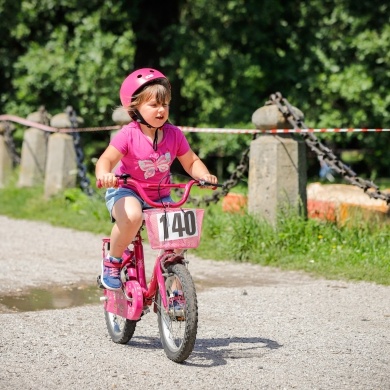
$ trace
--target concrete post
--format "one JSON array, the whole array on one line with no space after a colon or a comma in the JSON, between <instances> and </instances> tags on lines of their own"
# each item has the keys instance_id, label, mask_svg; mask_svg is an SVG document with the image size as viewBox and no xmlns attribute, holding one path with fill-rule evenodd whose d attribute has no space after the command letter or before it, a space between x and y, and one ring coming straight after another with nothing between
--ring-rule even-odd
<instances>
[{"instance_id":1,"label":"concrete post","mask_svg":"<svg viewBox=\"0 0 390 390\"><path fill-rule=\"evenodd\" d=\"M4 188L11 176L13 166L13 162L11 153L5 141L4 132L5 134L6 125L0 122L0 188Z\"/></svg>"},{"instance_id":2,"label":"concrete post","mask_svg":"<svg viewBox=\"0 0 390 390\"><path fill-rule=\"evenodd\" d=\"M46 132L36 128L30 128L25 131L22 147L19 178L18 185L20 187L29 187L43 184L44 182L46 161L47 157L47 141L48 137ZM44 118L40 110L29 115L26 119L39 123L44 123Z\"/></svg>"},{"instance_id":3,"label":"concrete post","mask_svg":"<svg viewBox=\"0 0 390 390\"><path fill-rule=\"evenodd\" d=\"M122 107L119 107L113 112L112 116L112 120L118 125L123 126L131 122L132 120L127 111ZM112 138L119 130L117 131L112 131L110 136L111 140Z\"/></svg>"},{"instance_id":4,"label":"concrete post","mask_svg":"<svg viewBox=\"0 0 390 390\"><path fill-rule=\"evenodd\" d=\"M307 198L306 191L307 179L306 156L306 146L304 140L296 139L291 135L277 135L263 134L251 143L249 167L248 206L249 213L259 216L269 221L272 225L276 225L278 213L282 208L290 208L303 215L307 215ZM258 129L287 128L288 124L283 119L270 111L278 110L276 106L264 106L262 111L257 110L251 118ZM274 117L273 123L269 122L271 117Z\"/></svg>"},{"instance_id":5,"label":"concrete post","mask_svg":"<svg viewBox=\"0 0 390 390\"><path fill-rule=\"evenodd\" d=\"M112 120L118 125L123 126L129 124L132 120L127 111L122 107L118 107L113 113L112 116ZM110 135L110 140L114 137L119 130L115 130L117 131L112 131ZM112 172L115 172L116 169L120 163L119 161L118 164L113 168Z\"/></svg>"},{"instance_id":6,"label":"concrete post","mask_svg":"<svg viewBox=\"0 0 390 390\"><path fill-rule=\"evenodd\" d=\"M72 136L65 133L56 133L49 136L45 180L45 186L44 193L46 198L56 194L66 188L76 187L77 167L76 153ZM54 116L51 121L51 126L61 128L72 127L68 117L66 113L61 113Z\"/></svg>"}]
</instances>

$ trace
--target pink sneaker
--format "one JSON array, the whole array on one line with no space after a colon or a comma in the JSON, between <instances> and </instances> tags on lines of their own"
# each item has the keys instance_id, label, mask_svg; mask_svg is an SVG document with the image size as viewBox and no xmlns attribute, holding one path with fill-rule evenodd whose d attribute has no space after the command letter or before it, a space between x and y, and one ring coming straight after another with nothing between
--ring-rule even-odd
<instances>
[{"instance_id":1,"label":"pink sneaker","mask_svg":"<svg viewBox=\"0 0 390 390\"><path fill-rule=\"evenodd\" d=\"M120 273L122 261L108 255L102 262L102 275L101 282L104 287L109 290L117 290L121 289L122 285L120 278Z\"/></svg>"}]
</instances>

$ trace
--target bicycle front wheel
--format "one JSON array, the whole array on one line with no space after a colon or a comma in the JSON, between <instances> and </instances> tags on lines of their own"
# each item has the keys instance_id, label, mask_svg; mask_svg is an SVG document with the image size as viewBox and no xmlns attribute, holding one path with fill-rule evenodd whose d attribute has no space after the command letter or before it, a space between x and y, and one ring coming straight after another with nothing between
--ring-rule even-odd
<instances>
[{"instance_id":1,"label":"bicycle front wheel","mask_svg":"<svg viewBox=\"0 0 390 390\"><path fill-rule=\"evenodd\" d=\"M187 268L182 264L173 264L168 267L168 276L165 281L166 292L168 300L169 308L168 313L161 304L161 296L158 295L157 306L158 304L158 323L161 342L167 357L172 361L181 363L187 359L192 352L195 344L198 324L198 310L196 292L192 278Z\"/></svg>"}]
</instances>

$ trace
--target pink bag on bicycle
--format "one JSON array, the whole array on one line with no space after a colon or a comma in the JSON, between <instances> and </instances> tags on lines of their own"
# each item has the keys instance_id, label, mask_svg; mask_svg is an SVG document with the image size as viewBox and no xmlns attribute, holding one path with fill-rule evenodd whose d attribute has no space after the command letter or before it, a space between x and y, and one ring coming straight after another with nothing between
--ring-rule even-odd
<instances>
[{"instance_id":1,"label":"pink bag on bicycle","mask_svg":"<svg viewBox=\"0 0 390 390\"><path fill-rule=\"evenodd\" d=\"M194 248L198 247L200 242L201 232L204 210L202 209L173 209L156 208L144 210L145 220L150 245L154 249L179 249Z\"/></svg>"}]
</instances>

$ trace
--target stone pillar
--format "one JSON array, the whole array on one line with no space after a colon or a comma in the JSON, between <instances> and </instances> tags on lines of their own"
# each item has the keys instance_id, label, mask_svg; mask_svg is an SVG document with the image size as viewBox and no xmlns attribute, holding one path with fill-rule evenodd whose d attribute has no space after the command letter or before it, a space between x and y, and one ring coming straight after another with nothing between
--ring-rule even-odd
<instances>
[{"instance_id":1,"label":"stone pillar","mask_svg":"<svg viewBox=\"0 0 390 390\"><path fill-rule=\"evenodd\" d=\"M44 193L46 198L56 194L66 188L76 187L77 167L76 153L72 135L64 133L55 133L49 136L47 159L46 163L45 184ZM59 128L70 128L71 124L67 114L61 113L54 116L51 121L51 126Z\"/></svg>"},{"instance_id":2,"label":"stone pillar","mask_svg":"<svg viewBox=\"0 0 390 390\"><path fill-rule=\"evenodd\" d=\"M279 135L263 134L251 143L249 167L248 208L249 213L259 216L269 221L272 225L276 225L278 213L282 208L288 208L304 215L308 214L306 204L307 198L306 191L307 179L306 156L306 143L300 139L295 139L291 134ZM288 128L288 126L283 117L277 114L278 108L274 105L263 107L255 112L252 117L252 121L258 129Z\"/></svg>"},{"instance_id":3,"label":"stone pillar","mask_svg":"<svg viewBox=\"0 0 390 390\"><path fill-rule=\"evenodd\" d=\"M13 166L13 162L12 158L11 153L5 141L5 137L4 135L6 127L5 123L0 123L0 188L4 188L11 176Z\"/></svg>"},{"instance_id":4,"label":"stone pillar","mask_svg":"<svg viewBox=\"0 0 390 390\"><path fill-rule=\"evenodd\" d=\"M30 128L25 131L24 136L21 154L21 159L18 186L21 187L29 187L43 184L44 182L46 161L47 157L47 144L48 134L40 129L34 128ZM29 115L26 119L39 123L44 123L44 118L40 110Z\"/></svg>"},{"instance_id":5,"label":"stone pillar","mask_svg":"<svg viewBox=\"0 0 390 390\"><path fill-rule=\"evenodd\" d=\"M131 122L132 120L127 111L122 107L118 107L113 113L112 116L112 120L118 125L123 126ZM119 130L115 131L112 131L110 136L112 140L112 138Z\"/></svg>"},{"instance_id":6,"label":"stone pillar","mask_svg":"<svg viewBox=\"0 0 390 390\"><path fill-rule=\"evenodd\" d=\"M132 120L127 111L122 107L118 107L113 113L112 116L112 120L118 125L123 126L129 124ZM119 130L115 130L117 131L112 131L110 135L110 140L112 139ZM113 168L112 172L116 172L115 171L118 166L120 162L118 162L118 164Z\"/></svg>"}]
</instances>

